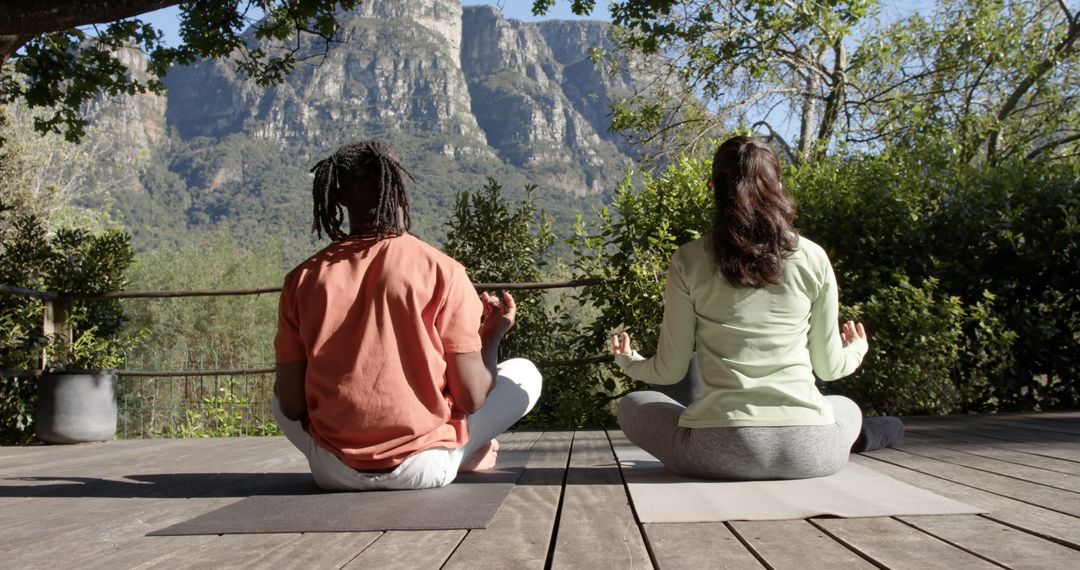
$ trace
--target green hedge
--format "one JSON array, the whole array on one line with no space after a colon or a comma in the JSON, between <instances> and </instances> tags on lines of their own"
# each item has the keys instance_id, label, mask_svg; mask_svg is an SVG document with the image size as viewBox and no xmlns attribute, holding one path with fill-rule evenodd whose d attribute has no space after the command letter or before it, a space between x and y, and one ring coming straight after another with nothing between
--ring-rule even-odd
<instances>
[{"instance_id":1,"label":"green hedge","mask_svg":"<svg viewBox=\"0 0 1080 570\"><path fill-rule=\"evenodd\" d=\"M944 157L895 154L838 156L787 171L786 180L799 205L797 224L802 234L825 247L838 274L843 317L864 320L871 336L871 352L861 369L850 378L828 384L826 390L852 396L870 414L920 414L1069 408L1078 405L1077 366L1080 361L1080 307L1073 284L1080 283L1080 223L1080 178L1076 162L1015 162L996 166L957 164ZM645 176L640 185L626 184L590 225L579 227L575 267L580 275L615 279L612 285L584 290L581 297L600 312L582 345L593 351L606 351L606 335L613 330L631 329L637 348L653 348L661 321L664 272L674 249L706 232L711 220L708 161L683 157L654 177Z\"/></svg>"}]
</instances>

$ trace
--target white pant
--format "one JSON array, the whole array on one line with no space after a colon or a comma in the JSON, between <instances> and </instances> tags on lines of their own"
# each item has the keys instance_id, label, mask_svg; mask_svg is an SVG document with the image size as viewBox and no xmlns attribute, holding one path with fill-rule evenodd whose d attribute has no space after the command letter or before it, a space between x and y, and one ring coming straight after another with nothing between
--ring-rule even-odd
<instances>
[{"instance_id":1,"label":"white pant","mask_svg":"<svg viewBox=\"0 0 1080 570\"><path fill-rule=\"evenodd\" d=\"M453 481L462 462L509 428L532 409L539 398L542 385L542 377L533 362L517 357L498 364L498 377L483 406L467 417L469 440L463 447L452 449L438 447L425 450L412 455L392 471L385 473L367 473L359 472L345 464L333 453L319 446L303 428L299 421L290 420L283 415L276 397L272 401L272 409L278 424L289 441L307 457L311 471L317 485L324 490L349 491L407 489L419 489L445 486Z\"/></svg>"}]
</instances>

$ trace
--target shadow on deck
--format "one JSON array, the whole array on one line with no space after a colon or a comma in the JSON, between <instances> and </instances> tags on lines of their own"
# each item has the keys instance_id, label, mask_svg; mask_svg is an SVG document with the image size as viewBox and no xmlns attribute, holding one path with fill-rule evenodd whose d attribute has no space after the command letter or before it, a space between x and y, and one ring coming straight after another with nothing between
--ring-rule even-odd
<instances>
[{"instance_id":1,"label":"shadow on deck","mask_svg":"<svg viewBox=\"0 0 1080 570\"><path fill-rule=\"evenodd\" d=\"M591 431L513 432L501 438L505 449L532 449L527 469L488 529L462 530L149 537L144 535L250 496L313 490L303 457L281 437L171 440L130 440L76 446L0 447L0 543L5 568L252 567L373 568L881 568L1080 568L1080 412L908 419L908 435L901 447L868 453L853 459L892 477L987 510L981 515L911 516L852 519L820 518L787 521L666 524L639 523L611 449L618 432Z\"/></svg>"}]
</instances>

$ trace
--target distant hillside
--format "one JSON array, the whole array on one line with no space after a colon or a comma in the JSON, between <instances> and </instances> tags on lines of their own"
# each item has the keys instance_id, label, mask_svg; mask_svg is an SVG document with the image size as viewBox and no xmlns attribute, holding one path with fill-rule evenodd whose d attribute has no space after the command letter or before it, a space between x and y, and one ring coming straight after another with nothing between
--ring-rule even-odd
<instances>
[{"instance_id":1,"label":"distant hillside","mask_svg":"<svg viewBox=\"0 0 1080 570\"><path fill-rule=\"evenodd\" d=\"M160 98L146 96L103 102L93 112L116 150L111 157L139 178L110 191L110 206L131 230L140 249L184 240L185 233L224 230L255 240L280 237L288 258L294 259L310 250L310 166L342 144L364 138L387 140L418 178L412 190L416 231L429 240L442 239L457 191L479 188L488 175L500 180L511 199L522 196L525 183L537 184L540 206L556 216L564 232L575 215L600 203L625 173L629 161L618 138L606 131L609 99L633 86L631 76L606 76L589 60L592 49L608 45L607 25L603 22L555 21L528 23L504 19L497 9L486 6L461 7L459 0L366 0L357 13L344 16L346 42L331 45L323 58L321 46L308 46L312 56L281 84L266 89L242 78L227 64L209 61L172 69L166 78L167 94Z\"/></svg>"}]
</instances>

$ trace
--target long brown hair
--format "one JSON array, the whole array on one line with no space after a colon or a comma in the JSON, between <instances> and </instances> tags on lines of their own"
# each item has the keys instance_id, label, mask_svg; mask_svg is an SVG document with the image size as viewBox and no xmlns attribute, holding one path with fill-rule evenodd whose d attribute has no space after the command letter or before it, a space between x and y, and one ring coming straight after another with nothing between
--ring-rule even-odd
<instances>
[{"instance_id":1,"label":"long brown hair","mask_svg":"<svg viewBox=\"0 0 1080 570\"><path fill-rule=\"evenodd\" d=\"M783 273L784 256L796 249L797 235L794 227L795 209L793 201L783 190L777 154L764 141L755 137L735 136L722 143L715 153L712 166L715 212L711 240L715 265L733 285L757 288L780 283Z\"/></svg>"}]
</instances>

